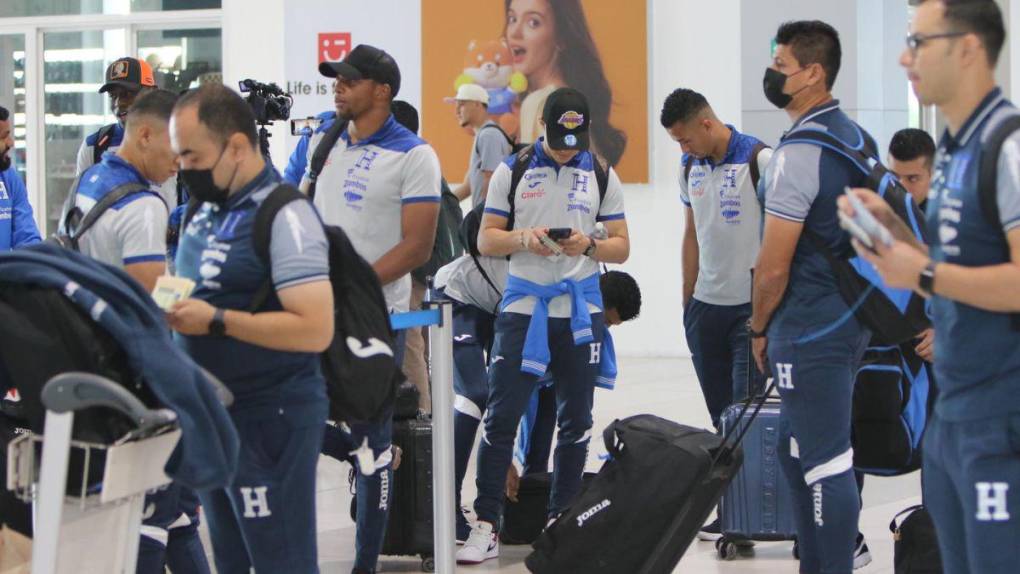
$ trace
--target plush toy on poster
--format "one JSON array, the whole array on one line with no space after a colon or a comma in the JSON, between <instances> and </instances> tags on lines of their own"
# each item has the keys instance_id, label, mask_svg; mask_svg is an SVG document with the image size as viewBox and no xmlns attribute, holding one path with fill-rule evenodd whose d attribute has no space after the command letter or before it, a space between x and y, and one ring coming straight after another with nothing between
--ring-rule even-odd
<instances>
[{"instance_id":1,"label":"plush toy on poster","mask_svg":"<svg viewBox=\"0 0 1020 574\"><path fill-rule=\"evenodd\" d=\"M463 73L456 79L454 87L455 92L461 85L474 83L484 87L489 93L488 113L508 135L514 136L518 128L518 119L516 113L519 106L518 95L524 93L527 87L527 80L522 74L513 71L511 53L504 39L481 42L473 41L469 43Z\"/></svg>"}]
</instances>

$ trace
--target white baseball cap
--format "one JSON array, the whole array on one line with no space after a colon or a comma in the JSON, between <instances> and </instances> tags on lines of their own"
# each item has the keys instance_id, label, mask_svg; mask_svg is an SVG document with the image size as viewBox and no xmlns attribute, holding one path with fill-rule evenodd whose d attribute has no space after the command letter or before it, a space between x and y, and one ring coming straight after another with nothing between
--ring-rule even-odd
<instances>
[{"instance_id":1,"label":"white baseball cap","mask_svg":"<svg viewBox=\"0 0 1020 574\"><path fill-rule=\"evenodd\" d=\"M454 103L458 101L476 101L486 105L489 103L489 95L487 90L483 87L477 84L464 84L459 87L455 96L445 98L445 103Z\"/></svg>"}]
</instances>

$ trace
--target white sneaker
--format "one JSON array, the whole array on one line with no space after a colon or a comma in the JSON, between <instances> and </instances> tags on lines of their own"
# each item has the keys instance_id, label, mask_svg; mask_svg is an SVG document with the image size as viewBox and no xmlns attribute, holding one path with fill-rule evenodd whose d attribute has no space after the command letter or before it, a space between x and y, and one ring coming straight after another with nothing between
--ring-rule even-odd
<instances>
[{"instance_id":1,"label":"white sneaker","mask_svg":"<svg viewBox=\"0 0 1020 574\"><path fill-rule=\"evenodd\" d=\"M474 526L466 542L456 553L456 560L458 564L479 564L489 559L498 557L499 551L497 536L491 523L478 521Z\"/></svg>"},{"instance_id":2,"label":"white sneaker","mask_svg":"<svg viewBox=\"0 0 1020 574\"><path fill-rule=\"evenodd\" d=\"M866 566L872 562L872 557L869 549L865 541L863 534L859 533L857 537L856 545L853 564L853 569L856 570Z\"/></svg>"}]
</instances>

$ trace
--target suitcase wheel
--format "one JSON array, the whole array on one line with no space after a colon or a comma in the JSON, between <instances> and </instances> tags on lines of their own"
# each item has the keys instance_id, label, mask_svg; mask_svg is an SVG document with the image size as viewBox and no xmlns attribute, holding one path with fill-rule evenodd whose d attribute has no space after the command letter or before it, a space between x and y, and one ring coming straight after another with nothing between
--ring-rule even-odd
<instances>
[{"instance_id":1,"label":"suitcase wheel","mask_svg":"<svg viewBox=\"0 0 1020 574\"><path fill-rule=\"evenodd\" d=\"M435 572L435 561L433 556L427 556L422 558L421 567L421 571L430 573Z\"/></svg>"},{"instance_id":2,"label":"suitcase wheel","mask_svg":"<svg viewBox=\"0 0 1020 574\"><path fill-rule=\"evenodd\" d=\"M720 538L717 542L716 546L718 554L718 558L722 560L731 561L737 558L738 554L738 549L736 544L724 538Z\"/></svg>"}]
</instances>

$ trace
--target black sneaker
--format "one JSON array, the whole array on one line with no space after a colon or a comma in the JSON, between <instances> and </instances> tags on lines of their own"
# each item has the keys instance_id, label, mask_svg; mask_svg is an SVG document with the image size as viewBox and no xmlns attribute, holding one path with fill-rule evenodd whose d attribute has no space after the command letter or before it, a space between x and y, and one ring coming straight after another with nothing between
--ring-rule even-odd
<instances>
[{"instance_id":1,"label":"black sneaker","mask_svg":"<svg viewBox=\"0 0 1020 574\"><path fill-rule=\"evenodd\" d=\"M872 557L869 550L862 533L858 533L857 537L853 563L853 569L856 570L866 566L872 562Z\"/></svg>"},{"instance_id":2,"label":"black sneaker","mask_svg":"<svg viewBox=\"0 0 1020 574\"><path fill-rule=\"evenodd\" d=\"M710 523L701 528L697 535L699 541L714 542L720 539L722 536L719 519L717 518Z\"/></svg>"}]
</instances>

